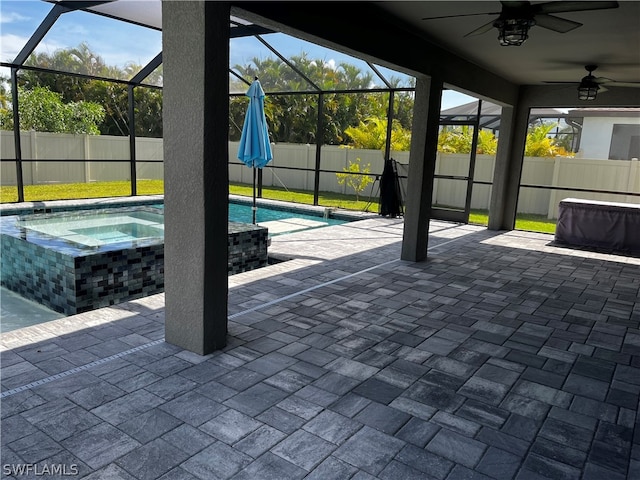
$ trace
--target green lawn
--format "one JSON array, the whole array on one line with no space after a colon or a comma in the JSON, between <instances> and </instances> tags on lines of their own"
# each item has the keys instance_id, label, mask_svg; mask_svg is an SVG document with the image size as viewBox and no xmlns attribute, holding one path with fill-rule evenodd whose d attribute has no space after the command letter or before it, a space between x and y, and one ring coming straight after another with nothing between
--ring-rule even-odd
<instances>
[{"instance_id":1,"label":"green lawn","mask_svg":"<svg viewBox=\"0 0 640 480\"><path fill-rule=\"evenodd\" d=\"M353 195L347 195L329 192L319 192L318 204L324 207L333 207L351 210L361 211L378 212L378 202L375 197L370 205L367 198L360 198L357 202ZM278 187L270 187L262 189L262 198L304 204L313 205L314 196L312 192L305 191L289 190ZM251 185L237 184L230 184L229 191L232 194L251 197L253 194L253 189Z\"/></svg>"},{"instance_id":2,"label":"green lawn","mask_svg":"<svg viewBox=\"0 0 640 480\"><path fill-rule=\"evenodd\" d=\"M28 185L24 188L25 201L39 201L94 198L127 196L131 194L129 181L115 181L109 182L62 184ZM369 205L368 199L356 201L353 196L327 192L322 192L319 196L319 204L323 206L341 208L360 211L366 210L377 213L378 207L377 199ZM276 187L263 188L263 198L305 204L313 204L313 193L302 191L288 190ZM138 195L159 194L164 193L164 184L162 180L137 180ZM1 186L0 191L0 203L17 202L17 188L13 186ZM229 191L233 194L252 197L253 193L252 185L236 184L230 184Z\"/></svg>"},{"instance_id":3,"label":"green lawn","mask_svg":"<svg viewBox=\"0 0 640 480\"><path fill-rule=\"evenodd\" d=\"M522 214L517 214L515 228L519 230L531 231L545 233L555 233L556 225L556 219L547 219L546 215Z\"/></svg>"},{"instance_id":4,"label":"green lawn","mask_svg":"<svg viewBox=\"0 0 640 480\"><path fill-rule=\"evenodd\" d=\"M24 185L24 195L26 201L40 201L97 198L127 196L131 194L131 185L129 181L114 181L112 182L78 183L70 184L58 184ZM160 180L138 180L137 185L138 195L159 194L164 193L164 182ZM18 202L17 187L11 186L0 186L0 203Z\"/></svg>"},{"instance_id":5,"label":"green lawn","mask_svg":"<svg viewBox=\"0 0 640 480\"><path fill-rule=\"evenodd\" d=\"M555 233L556 223L556 219L549 219L544 215L525 214L519 213L516 218L516 223L515 228L518 230L530 231L544 233ZM471 210L469 217L469 223L487 226L488 224L488 210Z\"/></svg>"},{"instance_id":6,"label":"green lawn","mask_svg":"<svg viewBox=\"0 0 640 480\"><path fill-rule=\"evenodd\" d=\"M116 182L107 182L64 184L31 185L25 186L24 196L26 201L38 201L95 198L127 196L131 194L129 181L118 181ZM333 207L358 211L378 212L378 203L376 198L370 205L367 198L355 200L354 196L328 192L320 192L319 197L319 205L327 207ZM312 205L313 201L313 193L305 191L288 190L276 187L263 188L262 198ZM549 233L555 233L555 220L551 220L542 215L519 214L516 220L516 229L521 230ZM162 194L164 190L164 182L160 180L137 180L138 195ZM17 202L17 187L3 186L0 189L0 203ZM488 212L484 210L474 210L470 213L469 224L488 225ZM230 184L228 191L232 194L251 197L253 193L252 186L243 184Z\"/></svg>"}]
</instances>

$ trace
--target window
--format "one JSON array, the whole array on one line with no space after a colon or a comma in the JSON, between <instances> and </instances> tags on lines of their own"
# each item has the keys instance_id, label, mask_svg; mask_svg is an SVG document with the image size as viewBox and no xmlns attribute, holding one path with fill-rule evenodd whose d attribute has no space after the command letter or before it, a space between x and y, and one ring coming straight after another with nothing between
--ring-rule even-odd
<instances>
[{"instance_id":1,"label":"window","mask_svg":"<svg viewBox=\"0 0 640 480\"><path fill-rule=\"evenodd\" d=\"M633 158L640 158L640 124L636 125L632 124L614 124L613 129L608 159L617 160L630 160Z\"/></svg>"}]
</instances>

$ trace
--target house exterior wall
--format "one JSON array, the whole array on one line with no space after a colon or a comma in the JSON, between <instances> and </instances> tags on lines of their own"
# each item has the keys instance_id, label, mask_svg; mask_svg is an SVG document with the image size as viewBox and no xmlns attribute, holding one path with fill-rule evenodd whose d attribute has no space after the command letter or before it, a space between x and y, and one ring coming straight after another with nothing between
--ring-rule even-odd
<instances>
[{"instance_id":1,"label":"house exterior wall","mask_svg":"<svg viewBox=\"0 0 640 480\"><path fill-rule=\"evenodd\" d=\"M640 125L640 117L585 117L584 120L579 150L577 157L581 158L598 159L608 159L613 131L614 124L636 125Z\"/></svg>"}]
</instances>

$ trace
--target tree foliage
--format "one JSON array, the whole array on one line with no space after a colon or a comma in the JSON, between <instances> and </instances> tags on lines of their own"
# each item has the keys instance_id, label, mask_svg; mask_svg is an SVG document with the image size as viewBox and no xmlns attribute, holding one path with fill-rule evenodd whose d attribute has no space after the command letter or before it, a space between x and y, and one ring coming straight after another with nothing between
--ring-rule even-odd
<instances>
[{"instance_id":1,"label":"tree foliage","mask_svg":"<svg viewBox=\"0 0 640 480\"><path fill-rule=\"evenodd\" d=\"M7 88L8 82L8 78L0 74L0 111L9 110L11 104L10 95L11 95L9 89Z\"/></svg>"},{"instance_id":2,"label":"tree foliage","mask_svg":"<svg viewBox=\"0 0 640 480\"><path fill-rule=\"evenodd\" d=\"M258 75L265 90L272 93L265 98L265 109L272 142L313 143L319 140L324 144L353 144L353 137L346 133L347 129L371 128L369 118L386 119L390 93L366 92L374 80L374 75L348 63L337 64L321 59L313 59L304 52L289 59L302 76L279 58L254 59L247 65L233 67L244 79L252 79ZM25 92L44 86L61 95L64 103L92 102L101 105L105 113L104 119L98 126L100 134L129 136L130 124L128 102L128 88L126 84L99 79L91 79L70 75L32 70L22 70L19 76L19 84ZM140 69L139 65L131 63L122 68L110 66L84 42L76 47L53 52L32 54L26 64L56 71L127 80L131 79ZM136 136L162 137L162 90L137 85L134 89L135 131ZM395 149L408 150L413 104L413 92L396 92L392 142ZM239 140L248 102L245 95L230 97L229 135L231 140ZM158 68L145 80L145 84L162 85L162 69ZM231 92L245 92L249 86L240 80L230 82ZM317 89L327 92L322 95L321 132L317 131L320 96ZM400 80L392 77L391 84L398 85ZM338 93L343 91L359 91L359 93ZM3 128L7 128L8 122L3 122ZM386 137L386 126L383 131Z\"/></svg>"},{"instance_id":3,"label":"tree foliage","mask_svg":"<svg viewBox=\"0 0 640 480\"><path fill-rule=\"evenodd\" d=\"M98 127L101 134L129 136L129 125L128 86L122 83L84 78L62 73L52 73L33 70L22 70L19 77L19 85L27 92L39 87L46 87L51 91L60 94L64 103L90 102L101 105L105 113L104 118ZM140 65L129 63L123 69L107 65L101 57L93 52L86 43L81 43L78 47L58 50L51 54L47 53L32 54L25 64L58 71L124 80L129 80L141 69ZM162 137L162 93L160 89L138 86L134 90L135 134L139 136ZM144 80L147 85L162 85L162 66Z\"/></svg>"},{"instance_id":4,"label":"tree foliage","mask_svg":"<svg viewBox=\"0 0 640 480\"><path fill-rule=\"evenodd\" d=\"M326 93L322 95L321 138L323 144L349 145L358 148L383 149L386 141L389 93L365 92L373 81L373 75L347 63L334 64L321 59L312 59L304 52L289 59L302 76L279 58L254 59L247 65L233 67L244 78L259 77L266 90L277 93L266 96L265 111L270 128L271 140L275 142L315 143L320 135L317 131L319 95L315 92L318 88L325 91L362 90L358 93ZM72 126L68 120L62 128L61 109L50 109L56 104L50 96L44 96L51 114L48 118L35 118L38 110L32 109L23 120L23 127L71 130L96 132L92 125L98 117L95 105L100 105L105 115L97 126L99 133L111 135L129 135L128 86L124 84L102 80L92 80L65 74L26 70L20 73L21 97L29 98L29 93L43 87L59 95L63 103L75 111L76 123ZM58 71L93 75L108 78L131 79L141 66L131 63L121 69L109 65L84 42L74 48L30 55L27 64ZM138 85L134 90L134 105L136 117L136 136L162 137L162 91ZM410 145L413 92L396 92L391 144L392 150L408 150ZM549 137L553 125L539 125L529 131L526 155L539 156L569 155L568 151ZM472 128L462 126L444 129L439 133L438 150L445 153L468 153L471 148ZM230 140L239 140L248 101L245 96L233 96L230 101ZM479 132L477 153L496 154L497 140L492 133L484 130ZM4 87L0 93L0 114L3 128L11 128L10 102ZM144 82L153 85L162 83L162 69L158 68ZM233 91L246 91L247 85L237 80L230 85ZM82 122L77 116L87 116Z\"/></svg>"},{"instance_id":5,"label":"tree foliage","mask_svg":"<svg viewBox=\"0 0 640 480\"><path fill-rule=\"evenodd\" d=\"M525 156L534 157L553 157L557 156L572 157L574 154L567 150L563 144L564 137L555 138L550 135L556 124L543 123L529 127L526 140L525 151ZM440 131L438 139L438 151L442 153L470 153L472 144L473 128L468 126L457 126L453 127L445 127ZM492 132L487 130L479 130L476 153L481 154L496 155L498 140Z\"/></svg>"},{"instance_id":6,"label":"tree foliage","mask_svg":"<svg viewBox=\"0 0 640 480\"><path fill-rule=\"evenodd\" d=\"M471 151L473 136L473 128L464 124L463 126L447 127L442 128L438 137L438 151L444 153L470 153ZM479 130L476 151L479 154L483 154L494 155L497 150L497 139L491 131L487 130Z\"/></svg>"},{"instance_id":7,"label":"tree foliage","mask_svg":"<svg viewBox=\"0 0 640 480\"><path fill-rule=\"evenodd\" d=\"M355 162L349 161L348 167L343 168L344 173L336 173L338 184L342 185L346 185L354 190L356 197L356 201L359 201L359 197L368 185L374 181L369 174L371 170L371 164L369 163L364 166L361 165L361 158L356 158Z\"/></svg>"},{"instance_id":8,"label":"tree foliage","mask_svg":"<svg viewBox=\"0 0 640 480\"><path fill-rule=\"evenodd\" d=\"M525 156L538 157L556 157L556 156L571 157L575 155L566 150L561 144L557 142L555 138L551 138L549 135L553 129L558 125L554 123L543 123L530 127L527 134L525 150Z\"/></svg>"},{"instance_id":9,"label":"tree foliage","mask_svg":"<svg viewBox=\"0 0 640 480\"><path fill-rule=\"evenodd\" d=\"M440 130L438 138L438 152L453 154L458 153L470 153L472 142L472 130L467 126L462 126L460 127L444 127Z\"/></svg>"},{"instance_id":10,"label":"tree foliage","mask_svg":"<svg viewBox=\"0 0 640 480\"><path fill-rule=\"evenodd\" d=\"M349 127L345 129L345 133L351 140L351 144L356 148L384 150L386 145L387 130L388 122L387 118L371 117L363 121L361 121L357 127ZM402 151L406 151L410 150L411 131L403 127L399 121L394 119L392 123L391 136L391 150Z\"/></svg>"},{"instance_id":11,"label":"tree foliage","mask_svg":"<svg viewBox=\"0 0 640 480\"><path fill-rule=\"evenodd\" d=\"M262 59L254 58L248 65L236 65L233 69L246 79L258 77L265 90L272 93L265 97L265 110L272 142L314 143L319 139L325 144L341 145L352 143L352 138L345 133L348 128L356 128L368 118L386 118L389 99L389 93L367 92L373 81L373 76L353 65L341 63L336 66L321 59L310 59L306 53L288 59L302 74L302 76L282 60L273 58ZM234 96L230 102L230 140L239 140L248 100L243 96ZM413 101L413 93L396 92L396 117L403 128L410 129ZM335 93L326 93L322 95L321 135L317 132L319 95L317 89ZM248 85L236 80L231 85L231 91L242 92L248 90ZM360 90L360 93L338 93L338 91ZM392 79L396 86L400 80Z\"/></svg>"},{"instance_id":12,"label":"tree foliage","mask_svg":"<svg viewBox=\"0 0 640 480\"><path fill-rule=\"evenodd\" d=\"M374 81L373 75L347 63L334 64L322 59L312 59L304 52L288 59L302 75L279 58L253 59L246 65L237 65L233 68L242 78L251 79L257 76L269 94L265 99L265 110L272 142L313 143L320 139L322 144L347 145L358 148L383 149L386 141L389 93L366 91ZM21 70L19 78L21 128L45 131L97 133L128 136L130 127L127 84L33 70ZM76 47L31 55L26 64L62 72L91 75L129 81L142 67L131 62L123 68L110 66L84 42ZM162 137L162 90L143 85L134 87L135 135L149 137ZM540 124L530 128L527 137L525 156L572 156L566 135L552 138L550 134L556 124ZM395 92L391 145L392 150L409 151L414 92ZM444 153L470 153L473 129L467 126L444 127L439 133L438 150ZM230 100L229 133L230 140L239 140L248 102L246 96L232 96ZM0 129L13 129L10 94L6 86L7 78L0 78ZM498 140L491 131L480 130L478 136L477 153L495 155ZM162 85L162 66L145 79L145 85ZM230 83L231 92L245 92L249 85L236 79ZM322 100L321 132L317 132L320 96ZM392 77L391 83L397 87L400 80ZM356 93L337 93L341 91L360 91ZM317 89L325 91L321 97Z\"/></svg>"},{"instance_id":13,"label":"tree foliage","mask_svg":"<svg viewBox=\"0 0 640 480\"><path fill-rule=\"evenodd\" d=\"M62 95L51 91L46 87L36 87L30 90L19 88L19 112L21 130L34 130L44 132L70 133L77 134L84 133L96 135L100 133L98 126L103 120L105 115L104 110L100 104L84 101L63 103ZM2 109L0 116L0 124L3 129L13 129L13 118L9 109Z\"/></svg>"}]
</instances>

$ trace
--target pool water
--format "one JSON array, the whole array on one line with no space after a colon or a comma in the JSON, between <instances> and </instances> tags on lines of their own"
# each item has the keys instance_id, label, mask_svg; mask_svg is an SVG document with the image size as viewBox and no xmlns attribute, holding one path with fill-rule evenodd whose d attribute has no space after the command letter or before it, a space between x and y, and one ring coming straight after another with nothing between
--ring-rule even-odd
<instances>
[{"instance_id":1,"label":"pool water","mask_svg":"<svg viewBox=\"0 0 640 480\"><path fill-rule=\"evenodd\" d=\"M27 299L14 292L11 291L4 287L0 287L0 313L1 317L0 328L0 333L6 332L66 317L64 315L35 302Z\"/></svg>"},{"instance_id":2,"label":"pool water","mask_svg":"<svg viewBox=\"0 0 640 480\"><path fill-rule=\"evenodd\" d=\"M282 210L263 207L258 207L256 211L256 224L267 228L269 237L276 236L282 234L345 223L344 221L332 218L326 218L310 213L304 213L300 211ZM251 205L245 204L229 203L229 220L244 223L252 223L253 212Z\"/></svg>"},{"instance_id":3,"label":"pool water","mask_svg":"<svg viewBox=\"0 0 640 480\"><path fill-rule=\"evenodd\" d=\"M335 225L345 223L344 221L332 218L326 218L316 215L304 213L300 211L274 209L261 206L258 206L256 212L256 223L261 224L267 222L296 219L309 220L323 225L321 226ZM250 204L229 203L229 220L244 223L252 223L252 208Z\"/></svg>"},{"instance_id":4,"label":"pool water","mask_svg":"<svg viewBox=\"0 0 640 480\"><path fill-rule=\"evenodd\" d=\"M24 236L31 242L76 255L110 248L115 245L128 243L134 246L141 246L162 243L164 239L164 205L158 204L151 206L110 208L99 210L85 210L73 212L63 212L5 217L2 222L2 232L17 236ZM263 207L258 207L256 213L256 222L258 226L266 227L270 237L282 234L345 223L344 220L323 217L304 212ZM252 224L252 208L250 204L238 203L229 203L229 221L247 224ZM10 223L10 219L17 219Z\"/></svg>"},{"instance_id":5,"label":"pool water","mask_svg":"<svg viewBox=\"0 0 640 480\"><path fill-rule=\"evenodd\" d=\"M130 211L121 213L117 209L111 212L89 212L69 214L31 215L22 217L16 222L16 226L34 232L38 232L79 246L94 247L123 242L147 239L164 239L164 216L160 213L144 211Z\"/></svg>"},{"instance_id":6,"label":"pool water","mask_svg":"<svg viewBox=\"0 0 640 480\"><path fill-rule=\"evenodd\" d=\"M73 230L73 232L96 240L103 243L115 243L145 238L161 238L163 235L163 229L149 226L137 223L120 223L120 224L77 229Z\"/></svg>"},{"instance_id":7,"label":"pool water","mask_svg":"<svg viewBox=\"0 0 640 480\"><path fill-rule=\"evenodd\" d=\"M273 208L262 206L258 206L256 212L256 224L269 228L269 236L272 236L302 230L342 224L347 221L334 218L316 215L299 210L291 209L290 210ZM252 205L244 203L236 203L230 202L228 206L229 217L229 221L251 224L253 220ZM159 204L153 206L162 210L165 205Z\"/></svg>"}]
</instances>

